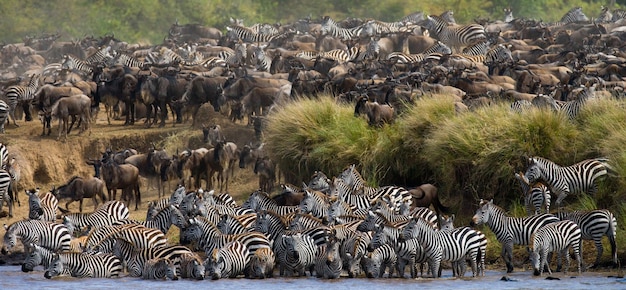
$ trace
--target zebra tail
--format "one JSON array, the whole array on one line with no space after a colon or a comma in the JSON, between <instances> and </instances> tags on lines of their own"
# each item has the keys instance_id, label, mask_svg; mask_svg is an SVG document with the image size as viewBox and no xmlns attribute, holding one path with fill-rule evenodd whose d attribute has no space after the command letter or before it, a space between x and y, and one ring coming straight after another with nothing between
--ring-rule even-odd
<instances>
[{"instance_id":1,"label":"zebra tail","mask_svg":"<svg viewBox=\"0 0 626 290\"><path fill-rule=\"evenodd\" d=\"M611 176L612 177L618 177L619 175L617 170L609 163L610 161L610 159L606 157L600 157L593 159L595 160L602 163L604 167L605 167L607 171L607 175Z\"/></svg>"},{"instance_id":2,"label":"zebra tail","mask_svg":"<svg viewBox=\"0 0 626 290\"><path fill-rule=\"evenodd\" d=\"M609 222L609 231L608 236L611 247L611 253L613 260L613 262L616 266L618 263L617 251L616 240L616 233L617 223L614 216L611 213L611 219Z\"/></svg>"}]
</instances>

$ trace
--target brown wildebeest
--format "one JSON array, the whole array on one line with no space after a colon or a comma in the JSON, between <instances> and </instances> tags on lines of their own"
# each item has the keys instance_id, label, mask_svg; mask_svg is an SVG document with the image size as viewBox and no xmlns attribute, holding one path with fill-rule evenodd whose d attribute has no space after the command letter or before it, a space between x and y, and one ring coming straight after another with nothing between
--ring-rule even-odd
<instances>
[{"instance_id":1,"label":"brown wildebeest","mask_svg":"<svg viewBox=\"0 0 626 290\"><path fill-rule=\"evenodd\" d=\"M304 197L305 192L301 189L291 184L280 184L281 188L283 189L282 192L272 197L272 198L278 205L285 206L292 206L299 205Z\"/></svg>"},{"instance_id":2,"label":"brown wildebeest","mask_svg":"<svg viewBox=\"0 0 626 290\"><path fill-rule=\"evenodd\" d=\"M118 164L114 162L111 155L105 153L100 163L101 165L101 171L102 177L107 187L109 200L114 200L116 197L117 189L122 189L122 198L128 205L131 201L133 190L135 193L135 201L136 203L135 210L138 210L138 205L141 201L140 195L139 172L138 168L131 164Z\"/></svg>"},{"instance_id":3,"label":"brown wildebeest","mask_svg":"<svg viewBox=\"0 0 626 290\"><path fill-rule=\"evenodd\" d=\"M83 94L60 98L51 108L50 111L51 116L59 119L59 135L57 139L60 139L63 134L66 141L69 128L69 116L78 116L81 126L79 134L88 129L90 134L91 132L89 125L90 119L90 113L91 99L87 96Z\"/></svg>"},{"instance_id":4,"label":"brown wildebeest","mask_svg":"<svg viewBox=\"0 0 626 290\"><path fill-rule=\"evenodd\" d=\"M226 142L223 140L219 140L215 145L215 147L211 149L205 154L203 159L206 166L207 171L206 173L207 189L212 189L212 176L217 172L217 180L221 191L224 190L228 191L228 184L230 175L233 175L235 163L237 158L236 154L237 150L237 145L232 142Z\"/></svg>"},{"instance_id":5,"label":"brown wildebeest","mask_svg":"<svg viewBox=\"0 0 626 290\"><path fill-rule=\"evenodd\" d=\"M355 117L357 117L362 114L366 114L369 126L381 126L385 123L392 123L394 118L394 108L389 105L385 104L380 104L377 102L370 102L367 96L360 96L357 100L354 113Z\"/></svg>"},{"instance_id":6,"label":"brown wildebeest","mask_svg":"<svg viewBox=\"0 0 626 290\"><path fill-rule=\"evenodd\" d=\"M259 188L264 191L270 194L273 189L274 183L276 179L276 167L274 162L270 158L264 157L266 158L257 158L254 168L254 173L259 175Z\"/></svg>"},{"instance_id":7,"label":"brown wildebeest","mask_svg":"<svg viewBox=\"0 0 626 290\"><path fill-rule=\"evenodd\" d=\"M75 201L79 201L79 210L82 214L83 204L83 198L92 198L94 207L94 211L97 207L98 203L97 197L99 196L103 203L107 201L107 200L104 194L104 181L95 177L89 178L85 178L78 176L74 176L65 184L51 191L58 200L65 199L70 199L66 204L66 208L69 212L69 204Z\"/></svg>"},{"instance_id":8,"label":"brown wildebeest","mask_svg":"<svg viewBox=\"0 0 626 290\"><path fill-rule=\"evenodd\" d=\"M412 196L412 207L428 207L432 204L438 216L449 211L449 208L442 205L438 198L437 187L431 184L423 184L415 188L409 190Z\"/></svg>"},{"instance_id":9,"label":"brown wildebeest","mask_svg":"<svg viewBox=\"0 0 626 290\"><path fill-rule=\"evenodd\" d=\"M203 124L202 127L203 136L203 140L204 142L209 144L209 145L213 146L219 141L217 140L222 140L224 139L224 135L221 131L221 126L217 124L208 126L210 125Z\"/></svg>"}]
</instances>

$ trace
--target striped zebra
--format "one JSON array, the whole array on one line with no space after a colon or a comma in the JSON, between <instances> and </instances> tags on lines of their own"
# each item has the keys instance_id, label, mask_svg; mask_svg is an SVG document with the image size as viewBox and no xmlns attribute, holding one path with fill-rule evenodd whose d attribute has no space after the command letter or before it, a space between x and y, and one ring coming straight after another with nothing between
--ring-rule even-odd
<instances>
[{"instance_id":1,"label":"striped zebra","mask_svg":"<svg viewBox=\"0 0 626 290\"><path fill-rule=\"evenodd\" d=\"M278 254L278 262L280 266L280 276L292 276L296 273L300 276L306 276L305 272L307 269L312 273L315 262L315 258L317 255L317 247L313 238L307 234L298 233L291 235L286 235L281 238L286 248Z\"/></svg>"},{"instance_id":2,"label":"striped zebra","mask_svg":"<svg viewBox=\"0 0 626 290\"><path fill-rule=\"evenodd\" d=\"M129 215L129 210L123 202L114 200L105 203L97 207L95 211L91 213L71 213L63 215L64 222L63 222L72 233L76 230L80 230L89 226L99 226L112 225L120 220L128 219Z\"/></svg>"},{"instance_id":3,"label":"striped zebra","mask_svg":"<svg viewBox=\"0 0 626 290\"><path fill-rule=\"evenodd\" d=\"M148 208L146 217L146 221L152 220L156 214L157 214L163 209L171 205L180 206L186 194L185 186L179 186L170 196L169 198L163 198L156 201L150 201L148 204Z\"/></svg>"},{"instance_id":4,"label":"striped zebra","mask_svg":"<svg viewBox=\"0 0 626 290\"><path fill-rule=\"evenodd\" d=\"M249 232L233 235L222 234L212 222L202 217L196 217L189 220L189 225L187 228L183 229L180 235L181 239L181 243L187 243L191 241L197 241L199 246L208 254L212 253L213 249L218 249L224 246L229 242L238 241L244 244L248 250L251 257L258 248L270 248L271 246L269 241L264 234L257 232Z\"/></svg>"},{"instance_id":5,"label":"striped zebra","mask_svg":"<svg viewBox=\"0 0 626 290\"><path fill-rule=\"evenodd\" d=\"M188 255L194 255L194 252L184 246L178 245L159 247L155 247L144 249L138 249L131 244L121 240L117 240L114 249L115 254L126 263L129 276L134 277L141 277L143 273L145 263L150 260L157 258L165 258L175 262L175 264L179 265L183 256Z\"/></svg>"},{"instance_id":6,"label":"striped zebra","mask_svg":"<svg viewBox=\"0 0 626 290\"><path fill-rule=\"evenodd\" d=\"M328 194L330 190L330 184L331 180L321 171L314 171L314 172L312 176L307 185L307 188L310 190L324 192L322 193ZM294 191L297 192L299 191Z\"/></svg>"},{"instance_id":7,"label":"striped zebra","mask_svg":"<svg viewBox=\"0 0 626 290\"><path fill-rule=\"evenodd\" d=\"M8 87L5 91L5 99L9 109L9 116L13 121L13 125L19 127L16 122L15 110L18 105L22 105L25 116L26 121L31 121L32 117L30 113L30 105L39 87L40 76L36 74L32 75L28 85L24 86L16 85Z\"/></svg>"},{"instance_id":8,"label":"striped zebra","mask_svg":"<svg viewBox=\"0 0 626 290\"><path fill-rule=\"evenodd\" d=\"M33 220L21 220L13 223L9 226L4 225L6 231L3 240L2 254L7 254L16 246L18 236L25 248L25 253L29 253L28 247L31 243L45 247L54 251L69 251L70 247L71 235L64 225L45 221Z\"/></svg>"},{"instance_id":9,"label":"striped zebra","mask_svg":"<svg viewBox=\"0 0 626 290\"><path fill-rule=\"evenodd\" d=\"M267 193L260 191L254 191L242 205L241 207L247 209L253 210L254 212L258 212L261 210L269 210L274 212L282 216L285 216L298 210L300 206L280 206L272 199L271 199Z\"/></svg>"},{"instance_id":10,"label":"striped zebra","mask_svg":"<svg viewBox=\"0 0 626 290\"><path fill-rule=\"evenodd\" d=\"M397 261L397 257L394 249L392 245L386 244L377 248L373 251L368 253L362 258L364 271L368 278L380 278L384 277L385 270L388 269L388 277L391 278L395 269Z\"/></svg>"},{"instance_id":11,"label":"striped zebra","mask_svg":"<svg viewBox=\"0 0 626 290\"><path fill-rule=\"evenodd\" d=\"M475 225L486 224L492 231L502 246L501 255L507 266L507 273L513 272L512 255L514 245L530 245L532 239L532 235L539 229L548 224L559 221L556 216L549 214L541 214L524 217L511 217L507 216L502 208L494 204L492 199L489 201L481 199L479 206L475 214L472 218L471 225Z\"/></svg>"},{"instance_id":12,"label":"striped zebra","mask_svg":"<svg viewBox=\"0 0 626 290\"><path fill-rule=\"evenodd\" d=\"M414 238L408 239L403 239L402 233L404 228L409 222L409 220L399 225L397 224L389 224L377 225L374 235L372 237L368 246L368 250L371 251L384 245L392 245L395 252L397 261L396 266L398 277L404 277L405 267L409 265L411 278L417 278L417 264L419 264L421 269L423 269L423 265L427 260L426 253L418 240Z\"/></svg>"},{"instance_id":13,"label":"striped zebra","mask_svg":"<svg viewBox=\"0 0 626 290\"><path fill-rule=\"evenodd\" d=\"M238 234L251 231L253 228L256 221L257 213L250 213L243 215L238 215L224 214L216 225L220 232L227 234Z\"/></svg>"},{"instance_id":14,"label":"striped zebra","mask_svg":"<svg viewBox=\"0 0 626 290\"><path fill-rule=\"evenodd\" d=\"M545 266L551 276L552 272L548 264L549 253L554 252L558 252L558 258L557 271L561 271L561 258L565 255L566 265L565 273L569 270L570 260L569 248L572 247L577 261L578 271L580 276L582 265L581 255L582 249L581 234L581 230L577 224L569 220L565 220L549 224L537 230L533 235L529 259L533 268L533 273L536 277L542 275Z\"/></svg>"},{"instance_id":15,"label":"striped zebra","mask_svg":"<svg viewBox=\"0 0 626 290\"><path fill-rule=\"evenodd\" d=\"M486 55L487 53L491 48L490 42L486 40L482 41L478 41L471 44L463 49L462 52L463 55L471 55L475 56L482 55Z\"/></svg>"},{"instance_id":16,"label":"striped zebra","mask_svg":"<svg viewBox=\"0 0 626 290\"><path fill-rule=\"evenodd\" d=\"M19 162L17 162L16 158L12 157L6 165L4 169L10 174L11 178L11 182L9 186L9 195L13 204L17 201L19 207L21 207L21 203L19 199L19 191L17 187L18 184L21 179L21 167Z\"/></svg>"},{"instance_id":17,"label":"striped zebra","mask_svg":"<svg viewBox=\"0 0 626 290\"><path fill-rule=\"evenodd\" d=\"M174 280L178 280L177 269L175 263L171 260L167 258L154 258L146 261L143 267L141 278L147 280L168 280L166 279Z\"/></svg>"},{"instance_id":18,"label":"striped zebra","mask_svg":"<svg viewBox=\"0 0 626 290\"><path fill-rule=\"evenodd\" d=\"M305 192L304 197L301 201L299 206L302 213L309 213L315 217L322 219L323 218L327 218L329 215L329 209L328 211L330 205L327 200L327 196L323 193L318 191L311 191L307 189Z\"/></svg>"},{"instance_id":19,"label":"striped zebra","mask_svg":"<svg viewBox=\"0 0 626 290\"><path fill-rule=\"evenodd\" d=\"M452 51L449 46L440 41L436 41L436 43L431 46L421 53L415 54L406 54L402 52L394 52L390 53L387 57L388 60L395 60L396 63L405 64L417 64L422 63L429 55L438 54L450 55Z\"/></svg>"},{"instance_id":20,"label":"striped zebra","mask_svg":"<svg viewBox=\"0 0 626 290\"><path fill-rule=\"evenodd\" d=\"M56 197L50 192L39 193L41 191L37 188L38 189L25 190L26 194L29 198L29 219L34 219L47 221L54 222L56 221L56 217L58 205L58 201Z\"/></svg>"},{"instance_id":21,"label":"striped zebra","mask_svg":"<svg viewBox=\"0 0 626 290\"><path fill-rule=\"evenodd\" d=\"M45 278L49 279L63 274L69 272L71 277L86 278L106 278L119 277L119 276L123 269L120 259L111 254L100 253L95 255L86 253L65 253L62 257L58 254L53 254L53 260L50 266L46 270L44 274Z\"/></svg>"},{"instance_id":22,"label":"striped zebra","mask_svg":"<svg viewBox=\"0 0 626 290\"><path fill-rule=\"evenodd\" d=\"M532 102L528 100L523 99L521 100L515 100L515 101L511 103L510 108L512 112L520 114L529 110L533 107L533 106Z\"/></svg>"},{"instance_id":23,"label":"striped zebra","mask_svg":"<svg viewBox=\"0 0 626 290\"><path fill-rule=\"evenodd\" d=\"M250 28L238 25L234 25L230 26L227 26L227 34L228 38L234 41L240 40L247 43L255 43L268 42L274 35L265 34L256 32Z\"/></svg>"},{"instance_id":24,"label":"striped zebra","mask_svg":"<svg viewBox=\"0 0 626 290\"><path fill-rule=\"evenodd\" d=\"M386 196L388 196L382 200L386 200L396 213L398 213L401 204L405 204L409 206L412 202L412 196L409 191L402 187L396 186L385 186L377 188L367 186L365 180L357 170L354 164L352 164L341 173L339 178L352 189L352 193L358 192L362 190L362 195L369 197L371 201L375 201Z\"/></svg>"},{"instance_id":25,"label":"striped zebra","mask_svg":"<svg viewBox=\"0 0 626 290\"><path fill-rule=\"evenodd\" d=\"M355 232L355 234L349 237L341 244L341 248L340 253L344 264L342 268L348 272L348 277L353 278L358 277L362 272L361 262L363 257L368 253L367 248L371 240L372 236L372 232Z\"/></svg>"},{"instance_id":26,"label":"striped zebra","mask_svg":"<svg viewBox=\"0 0 626 290\"><path fill-rule=\"evenodd\" d=\"M85 76L91 76L93 73L93 64L85 60L82 60L75 56L70 54L64 54L62 64L62 69L68 70L79 73Z\"/></svg>"},{"instance_id":27,"label":"striped zebra","mask_svg":"<svg viewBox=\"0 0 626 290\"><path fill-rule=\"evenodd\" d=\"M0 142L0 169L6 169L8 162L9 152L7 146L3 143Z\"/></svg>"},{"instance_id":28,"label":"striped zebra","mask_svg":"<svg viewBox=\"0 0 626 290\"><path fill-rule=\"evenodd\" d=\"M113 60L113 64L116 65L122 65L128 67L143 68L146 63L135 58L127 54L123 53L119 53Z\"/></svg>"},{"instance_id":29,"label":"striped zebra","mask_svg":"<svg viewBox=\"0 0 626 290\"><path fill-rule=\"evenodd\" d=\"M324 245L318 248L318 252L315 261L315 270L317 278L331 279L335 279L339 278L342 271L343 262L341 259L339 249L340 251L340 242L336 237L331 237Z\"/></svg>"},{"instance_id":30,"label":"striped zebra","mask_svg":"<svg viewBox=\"0 0 626 290\"><path fill-rule=\"evenodd\" d=\"M567 12L563 15L559 22L552 24L552 26L563 26L571 23L575 23L588 22L589 20L582 10L582 7L574 7Z\"/></svg>"},{"instance_id":31,"label":"striped zebra","mask_svg":"<svg viewBox=\"0 0 626 290\"><path fill-rule=\"evenodd\" d=\"M550 191L548 187L541 182L537 182L531 186L530 182L526 179L523 172L515 173L514 175L519 182L523 193L527 215L538 214L542 212L542 208L545 208L545 213L550 213L549 209L551 201Z\"/></svg>"},{"instance_id":32,"label":"striped zebra","mask_svg":"<svg viewBox=\"0 0 626 290\"><path fill-rule=\"evenodd\" d=\"M595 262L589 267L595 267L599 265L603 252L602 237L606 235L608 237L611 247L611 256L614 264L618 264L616 241L616 234L617 224L615 216L608 209L600 209L596 210L567 212L560 212L555 215L562 220L570 220L577 224L580 228L583 240L593 240L595 244L597 251Z\"/></svg>"},{"instance_id":33,"label":"striped zebra","mask_svg":"<svg viewBox=\"0 0 626 290\"><path fill-rule=\"evenodd\" d=\"M152 220L146 221L140 221L129 219L119 221L115 223L116 225L123 224L140 224L146 227L160 230L162 233L167 234L171 226L174 225L180 229L187 227L187 219L176 206L170 205L157 213Z\"/></svg>"},{"instance_id":34,"label":"striped zebra","mask_svg":"<svg viewBox=\"0 0 626 290\"><path fill-rule=\"evenodd\" d=\"M10 108L9 107L7 103L3 100L0 100L0 133L4 134L5 132L5 126L8 121Z\"/></svg>"},{"instance_id":35,"label":"striped zebra","mask_svg":"<svg viewBox=\"0 0 626 290\"><path fill-rule=\"evenodd\" d=\"M268 55L266 53L261 46L253 46L252 51L252 56L254 60L255 67L257 71L265 71L269 72L272 64L272 58Z\"/></svg>"},{"instance_id":36,"label":"striped zebra","mask_svg":"<svg viewBox=\"0 0 626 290\"><path fill-rule=\"evenodd\" d=\"M578 115L587 102L588 101L596 98L595 88L596 90L595 84L589 87L584 86L577 94L574 100L567 101L559 106L559 112L563 114L570 120L574 120Z\"/></svg>"},{"instance_id":37,"label":"striped zebra","mask_svg":"<svg viewBox=\"0 0 626 290\"><path fill-rule=\"evenodd\" d=\"M477 268L479 276L484 276L485 266L485 259L487 247L487 239L485 235L481 231L475 230L477 234L476 240L479 244L480 250L480 255L478 258L478 263ZM441 217L440 222L441 231L450 231L455 229L454 223L455 217L454 213L453 215L446 217ZM465 274L465 263L461 262L458 266L462 266L457 269L457 273L462 273L461 276Z\"/></svg>"},{"instance_id":38,"label":"striped zebra","mask_svg":"<svg viewBox=\"0 0 626 290\"><path fill-rule=\"evenodd\" d=\"M327 211L328 215L327 214L329 224L336 224L340 223L338 219L342 217L346 217L350 216L361 219L365 218L367 214L369 209L365 209L359 210L354 211L349 204L339 199L334 200L336 201L330 203Z\"/></svg>"},{"instance_id":39,"label":"striped zebra","mask_svg":"<svg viewBox=\"0 0 626 290\"><path fill-rule=\"evenodd\" d=\"M272 249L266 248L259 248L250 259L248 270L246 274L248 278L258 278L263 279L267 277L269 278L273 277L273 273L276 259L275 254Z\"/></svg>"},{"instance_id":40,"label":"striped zebra","mask_svg":"<svg viewBox=\"0 0 626 290\"><path fill-rule=\"evenodd\" d=\"M237 66L244 64L247 57L247 43L237 43L234 47L234 52L223 50L218 54L218 58L222 59L225 63L232 66L233 65Z\"/></svg>"},{"instance_id":41,"label":"striped zebra","mask_svg":"<svg viewBox=\"0 0 626 290\"><path fill-rule=\"evenodd\" d=\"M336 198L350 205L350 206L353 211L358 210L366 210L370 208L371 204L375 202L378 198L378 196L370 196L363 193L363 186L355 188L344 181L340 178L334 178L332 183L331 190L330 194L331 198ZM354 194L355 191L358 194Z\"/></svg>"},{"instance_id":42,"label":"striped zebra","mask_svg":"<svg viewBox=\"0 0 626 290\"><path fill-rule=\"evenodd\" d=\"M208 270L207 275L210 275L212 280L217 280L224 277L231 278L235 278L239 275L243 274L250 261L249 249L240 241L233 241L218 249L214 249L208 257L205 266Z\"/></svg>"},{"instance_id":43,"label":"striped zebra","mask_svg":"<svg viewBox=\"0 0 626 290\"><path fill-rule=\"evenodd\" d=\"M10 194L10 187L12 180L11 175L5 169L0 169L0 212L1 214L4 203L8 205L9 210L8 214L9 218L13 218L13 201Z\"/></svg>"},{"instance_id":44,"label":"striped zebra","mask_svg":"<svg viewBox=\"0 0 626 290\"><path fill-rule=\"evenodd\" d=\"M107 62L113 58L112 54L111 56L111 51L112 47L110 46L104 46L92 54L88 56L85 60L88 64L94 65L99 64L103 64Z\"/></svg>"},{"instance_id":45,"label":"striped zebra","mask_svg":"<svg viewBox=\"0 0 626 290\"><path fill-rule=\"evenodd\" d=\"M28 246L32 249L29 255L27 255L23 263L21 268L22 272L30 272L34 270L37 266L42 265L44 270L49 268L52 265L55 253L47 248L32 243ZM58 253L62 260L67 252ZM64 274L68 276L71 274L67 268Z\"/></svg>"},{"instance_id":46,"label":"striped zebra","mask_svg":"<svg viewBox=\"0 0 626 290\"><path fill-rule=\"evenodd\" d=\"M430 15L420 24L428 30L433 37L451 47L457 52L461 52L461 47L469 45L476 41L486 40L485 28L481 25L477 24L459 25L448 25L447 21L439 16L434 15Z\"/></svg>"},{"instance_id":47,"label":"striped zebra","mask_svg":"<svg viewBox=\"0 0 626 290\"><path fill-rule=\"evenodd\" d=\"M126 225L104 226L104 228L111 227L111 232L102 237L90 234L86 242L85 249L86 252L103 252L110 253L113 251L115 240L123 240L133 245L139 249L144 249L158 247L162 247L167 245L167 239L164 233L157 229L152 228L148 228L142 225L136 224L124 224Z\"/></svg>"},{"instance_id":48,"label":"striped zebra","mask_svg":"<svg viewBox=\"0 0 626 290\"><path fill-rule=\"evenodd\" d=\"M197 254L193 253L194 254L185 254L181 256L180 261L180 278L189 278L199 280L204 280L205 275L206 273L206 269L204 263Z\"/></svg>"},{"instance_id":49,"label":"striped zebra","mask_svg":"<svg viewBox=\"0 0 626 290\"><path fill-rule=\"evenodd\" d=\"M557 195L556 206L560 209L561 203L568 194L575 194L579 192L593 194L597 191L597 186L595 182L598 178L606 176L611 168L608 164L608 160L603 158L588 159L569 166L561 166L545 158L539 157L531 157L527 160L529 165L524 175L530 184L533 184L539 180L543 180Z\"/></svg>"},{"instance_id":50,"label":"striped zebra","mask_svg":"<svg viewBox=\"0 0 626 290\"><path fill-rule=\"evenodd\" d=\"M512 55L510 49L506 46L502 44L499 44L491 48L484 54L473 55L467 54L453 54L452 57L458 57L463 58L469 60L474 63L479 64L483 64L487 66L491 66L494 64L512 63L513 61Z\"/></svg>"},{"instance_id":51,"label":"striped zebra","mask_svg":"<svg viewBox=\"0 0 626 290\"><path fill-rule=\"evenodd\" d=\"M335 38L338 38L342 40L351 40L359 37L362 28L359 26L352 28L345 28L339 27L333 19L328 16L324 16L321 25L321 35L329 35Z\"/></svg>"}]
</instances>

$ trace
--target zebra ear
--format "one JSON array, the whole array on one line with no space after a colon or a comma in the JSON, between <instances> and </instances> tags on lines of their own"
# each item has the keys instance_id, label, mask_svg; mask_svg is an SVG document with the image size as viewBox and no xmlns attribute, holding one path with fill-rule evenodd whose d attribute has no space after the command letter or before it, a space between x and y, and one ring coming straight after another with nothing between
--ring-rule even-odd
<instances>
[{"instance_id":1,"label":"zebra ear","mask_svg":"<svg viewBox=\"0 0 626 290\"><path fill-rule=\"evenodd\" d=\"M9 229L7 228L9 228L7 224L4 224L4 227L5 231Z\"/></svg>"},{"instance_id":2,"label":"zebra ear","mask_svg":"<svg viewBox=\"0 0 626 290\"><path fill-rule=\"evenodd\" d=\"M489 204L493 204L493 200L492 198L489 202Z\"/></svg>"}]
</instances>

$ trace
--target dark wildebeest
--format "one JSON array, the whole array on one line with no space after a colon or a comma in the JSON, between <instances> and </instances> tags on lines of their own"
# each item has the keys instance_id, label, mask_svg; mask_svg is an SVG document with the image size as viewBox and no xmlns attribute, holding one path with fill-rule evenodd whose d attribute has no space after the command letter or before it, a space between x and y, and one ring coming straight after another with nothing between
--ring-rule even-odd
<instances>
[{"instance_id":1,"label":"dark wildebeest","mask_svg":"<svg viewBox=\"0 0 626 290\"><path fill-rule=\"evenodd\" d=\"M386 104L382 104L382 105L377 102L373 102L369 101L367 96L360 96L357 100L354 113L355 117L357 117L362 114L366 115L368 119L368 124L371 126L381 126L385 123L392 123L394 118L394 110L391 106Z\"/></svg>"},{"instance_id":2,"label":"dark wildebeest","mask_svg":"<svg viewBox=\"0 0 626 290\"><path fill-rule=\"evenodd\" d=\"M164 150L157 150L151 147L147 153L137 154L130 156L126 158L124 163L133 165L139 169L139 174L149 180L156 180L158 189L158 196L160 197L165 194L163 192L163 187L161 181L161 175L160 171L163 160L168 159L168 153Z\"/></svg>"},{"instance_id":3,"label":"dark wildebeest","mask_svg":"<svg viewBox=\"0 0 626 290\"><path fill-rule=\"evenodd\" d=\"M256 162L257 158L263 158L267 155L264 148L264 142L255 148L250 144L246 144L242 149L239 158L239 168L243 169L252 164Z\"/></svg>"},{"instance_id":4,"label":"dark wildebeest","mask_svg":"<svg viewBox=\"0 0 626 290\"><path fill-rule=\"evenodd\" d=\"M149 76L141 85L141 99L148 108L153 108L148 110L148 115L146 121L146 126L150 126L152 125L149 120L152 115L152 111L154 111L155 117L152 123L156 123L156 118L157 110L160 111L160 120L159 127L165 127L165 120L168 114L168 106L172 108L173 102L181 100L184 93L185 93L188 82L186 78L176 77L177 71L169 69L163 72L164 76ZM173 124L182 122L182 117L181 112L175 110L176 120Z\"/></svg>"},{"instance_id":5,"label":"dark wildebeest","mask_svg":"<svg viewBox=\"0 0 626 290\"><path fill-rule=\"evenodd\" d=\"M97 197L99 196L103 203L107 201L107 200L104 194L104 182L100 179L95 177L86 179L79 176L74 176L65 184L52 190L52 192L58 200L66 199L70 199L66 204L66 208L69 212L69 204L75 201L79 201L79 211L82 213L83 198L92 198L94 207L94 211L97 207L98 203Z\"/></svg>"},{"instance_id":6,"label":"dark wildebeest","mask_svg":"<svg viewBox=\"0 0 626 290\"><path fill-rule=\"evenodd\" d=\"M449 212L449 208L442 205L438 197L437 189L434 185L426 183L428 184L423 184L415 188L409 189L412 197L412 207L429 207L431 204L439 217L443 213Z\"/></svg>"},{"instance_id":7,"label":"dark wildebeest","mask_svg":"<svg viewBox=\"0 0 626 290\"><path fill-rule=\"evenodd\" d=\"M267 157L263 158L257 158L254 168L254 173L259 175L259 188L263 191L270 193L273 189L274 184L276 180L276 167L274 162L270 158Z\"/></svg>"},{"instance_id":8,"label":"dark wildebeest","mask_svg":"<svg viewBox=\"0 0 626 290\"><path fill-rule=\"evenodd\" d=\"M305 191L292 184L280 184L281 188L282 188L282 192L272 197L272 198L278 205L285 206L292 206L299 205L302 201L305 195Z\"/></svg>"},{"instance_id":9,"label":"dark wildebeest","mask_svg":"<svg viewBox=\"0 0 626 290\"><path fill-rule=\"evenodd\" d=\"M99 78L96 80L98 84L95 96L96 103L97 105L101 99L105 103L107 112L107 120L110 125L111 109L110 104L114 104L115 102L106 103L106 99L123 101L128 111L124 125L130 125L134 124L135 107L134 103L138 82L137 78L126 68L116 68L116 69L99 73L94 72L94 78Z\"/></svg>"},{"instance_id":10,"label":"dark wildebeest","mask_svg":"<svg viewBox=\"0 0 626 290\"><path fill-rule=\"evenodd\" d=\"M129 205L133 197L132 193L134 190L135 196L134 196L136 204L135 209L136 211L138 209L138 205L141 201L140 195L139 172L138 168L131 164L118 164L112 159L112 155L110 155L105 152L100 162L101 168L100 167L102 178L107 186L109 200L114 200L116 197L117 189L122 189L122 199Z\"/></svg>"},{"instance_id":11,"label":"dark wildebeest","mask_svg":"<svg viewBox=\"0 0 626 290\"><path fill-rule=\"evenodd\" d=\"M196 125L196 116L201 105L208 102L213 106L215 112L219 112L221 104L224 102L223 97L223 87L228 78L226 77L213 77L195 76L187 85L185 93L182 95L181 100L185 108L191 112L192 120L192 127Z\"/></svg>"},{"instance_id":12,"label":"dark wildebeest","mask_svg":"<svg viewBox=\"0 0 626 290\"><path fill-rule=\"evenodd\" d=\"M70 115L71 117L78 116L81 126L79 134L88 129L90 134L91 132L89 125L90 119L91 121L90 114L91 100L88 96L82 94L60 98L50 109L50 115L54 118L59 118L59 135L57 139L60 139L63 134L65 140L67 140L67 135L70 129L69 122Z\"/></svg>"},{"instance_id":13,"label":"dark wildebeest","mask_svg":"<svg viewBox=\"0 0 626 290\"><path fill-rule=\"evenodd\" d=\"M208 151L204 156L203 160L206 167L207 189L213 189L212 176L217 172L217 180L221 191L228 190L229 177L234 174L234 165L236 161L237 145L232 142L227 142L223 140L219 140L215 145L215 147L208 150Z\"/></svg>"},{"instance_id":14,"label":"dark wildebeest","mask_svg":"<svg viewBox=\"0 0 626 290\"><path fill-rule=\"evenodd\" d=\"M84 94L81 90L75 87L63 86L58 87L51 84L45 84L38 89L34 96L34 100L38 101L39 110L43 112L43 127L42 136L51 134L51 123L50 125L51 118L50 114L51 108L60 98L65 97L81 94ZM46 127L49 130L46 134ZM75 120L73 119L72 126Z\"/></svg>"},{"instance_id":15,"label":"dark wildebeest","mask_svg":"<svg viewBox=\"0 0 626 290\"><path fill-rule=\"evenodd\" d=\"M219 140L224 140L224 136L221 131L221 126L216 124L216 125L209 126L204 124L202 126L203 138L203 142L207 143L212 146L214 146L218 141Z\"/></svg>"}]
</instances>

